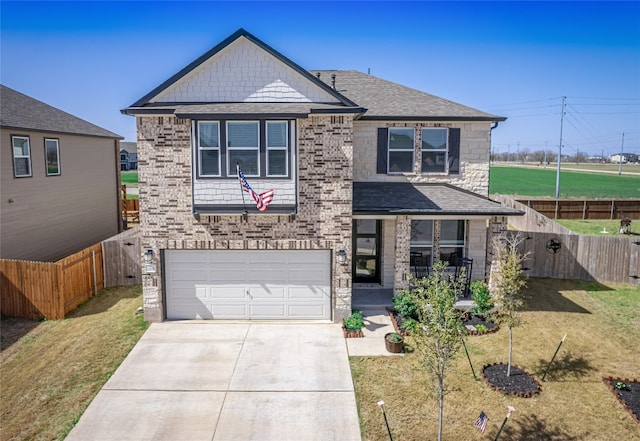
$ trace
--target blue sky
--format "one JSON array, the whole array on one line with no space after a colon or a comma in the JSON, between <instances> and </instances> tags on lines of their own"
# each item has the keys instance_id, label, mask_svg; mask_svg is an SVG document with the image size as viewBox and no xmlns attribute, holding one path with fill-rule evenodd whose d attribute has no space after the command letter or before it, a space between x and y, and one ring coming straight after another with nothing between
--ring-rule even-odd
<instances>
[{"instance_id":1,"label":"blue sky","mask_svg":"<svg viewBox=\"0 0 640 441\"><path fill-rule=\"evenodd\" d=\"M493 151L557 150L560 137L561 96L567 96L563 137L564 153L612 154L620 150L624 134L624 151L640 153L640 2L519 2L417 2L266 2L185 2L157 1L129 2L62 2L0 1L0 83L124 136L129 141L135 140L135 120L119 112L238 29L242 27L306 69L356 69L395 82L509 118L493 131Z\"/></svg>"}]
</instances>

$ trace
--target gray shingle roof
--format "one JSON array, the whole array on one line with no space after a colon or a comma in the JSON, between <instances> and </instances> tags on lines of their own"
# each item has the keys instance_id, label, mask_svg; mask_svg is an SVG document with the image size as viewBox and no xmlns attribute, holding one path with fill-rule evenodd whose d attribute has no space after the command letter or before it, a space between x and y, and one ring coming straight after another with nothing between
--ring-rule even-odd
<instances>
[{"instance_id":1,"label":"gray shingle roof","mask_svg":"<svg viewBox=\"0 0 640 441\"><path fill-rule=\"evenodd\" d=\"M400 118L450 120L473 120L504 121L505 117L494 115L469 107L408 87L353 70L315 70L310 72L314 74L320 73L320 79L328 84L332 83L332 75L336 74L335 85L337 91L367 110L361 119L396 119Z\"/></svg>"},{"instance_id":2,"label":"gray shingle roof","mask_svg":"<svg viewBox=\"0 0 640 441\"><path fill-rule=\"evenodd\" d=\"M121 136L72 115L0 84L0 126L20 129L72 134L122 139Z\"/></svg>"},{"instance_id":3,"label":"gray shingle roof","mask_svg":"<svg viewBox=\"0 0 640 441\"><path fill-rule=\"evenodd\" d=\"M500 204L489 199L447 184L425 184L372 182L353 182L353 215L363 214L430 215L475 215L500 216L523 215L521 211L504 207Z\"/></svg>"}]
</instances>

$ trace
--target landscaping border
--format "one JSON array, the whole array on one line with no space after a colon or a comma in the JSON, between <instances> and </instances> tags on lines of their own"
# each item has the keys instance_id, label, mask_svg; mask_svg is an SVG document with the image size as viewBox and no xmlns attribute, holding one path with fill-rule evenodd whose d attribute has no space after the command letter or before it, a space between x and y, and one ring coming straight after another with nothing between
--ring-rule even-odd
<instances>
[{"instance_id":1,"label":"landscaping border","mask_svg":"<svg viewBox=\"0 0 640 441\"><path fill-rule=\"evenodd\" d=\"M603 377L603 381L616 398L622 405L625 410L630 414L636 423L640 425L640 417L633 412L632 410L622 398L618 392L617 388L612 384L619 381L627 383L640 383L639 379L625 379L610 377Z\"/></svg>"},{"instance_id":2,"label":"landscaping border","mask_svg":"<svg viewBox=\"0 0 640 441\"><path fill-rule=\"evenodd\" d=\"M493 366L500 365L505 365L505 363L500 363L491 363L483 366L481 373L483 380L491 389L495 390L504 394L518 397L523 398L530 398L542 391L542 388L540 383L534 376L530 374L524 369L516 365L512 365L512 368L518 369L527 375L536 384L536 388L534 391L522 392L514 392L506 391L491 383L486 376L484 372L486 368Z\"/></svg>"}]
</instances>

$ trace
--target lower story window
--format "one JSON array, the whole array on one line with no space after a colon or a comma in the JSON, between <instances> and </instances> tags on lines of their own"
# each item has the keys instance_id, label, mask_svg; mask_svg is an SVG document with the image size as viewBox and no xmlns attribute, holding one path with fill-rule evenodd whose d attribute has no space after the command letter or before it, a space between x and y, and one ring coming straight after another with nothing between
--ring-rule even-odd
<instances>
[{"instance_id":1,"label":"lower story window","mask_svg":"<svg viewBox=\"0 0 640 441\"><path fill-rule=\"evenodd\" d=\"M465 257L465 228L466 222L463 220L440 220L440 239L438 245L437 253L438 260L448 262L448 266L456 266L459 259ZM410 256L410 267L432 266L436 256L434 252L434 220L412 220L411 225Z\"/></svg>"},{"instance_id":2,"label":"lower story window","mask_svg":"<svg viewBox=\"0 0 640 441\"><path fill-rule=\"evenodd\" d=\"M440 246L440 260L449 262L449 266L454 266L457 264L458 260L464 257L465 241L465 220L443 220L441 223Z\"/></svg>"}]
</instances>

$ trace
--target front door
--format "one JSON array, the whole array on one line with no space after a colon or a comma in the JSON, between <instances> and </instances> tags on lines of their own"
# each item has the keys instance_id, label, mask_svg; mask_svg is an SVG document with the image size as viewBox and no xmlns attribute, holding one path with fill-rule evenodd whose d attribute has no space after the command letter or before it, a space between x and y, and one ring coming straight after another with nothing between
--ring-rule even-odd
<instances>
[{"instance_id":1,"label":"front door","mask_svg":"<svg viewBox=\"0 0 640 441\"><path fill-rule=\"evenodd\" d=\"M369 219L358 219L353 221L353 272L353 281L359 283L380 283L380 239L381 225L379 220Z\"/></svg>"}]
</instances>

